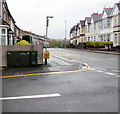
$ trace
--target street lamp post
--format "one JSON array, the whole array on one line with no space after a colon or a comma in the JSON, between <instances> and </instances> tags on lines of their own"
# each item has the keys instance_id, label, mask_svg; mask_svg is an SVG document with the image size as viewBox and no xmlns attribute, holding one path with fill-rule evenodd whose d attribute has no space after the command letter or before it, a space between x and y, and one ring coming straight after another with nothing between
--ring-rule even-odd
<instances>
[{"instance_id":1,"label":"street lamp post","mask_svg":"<svg viewBox=\"0 0 120 114\"><path fill-rule=\"evenodd\" d=\"M46 41L45 46L47 51L47 40L48 30L49 22L49 18L53 18L53 16L47 16L46 19Z\"/></svg>"},{"instance_id":2,"label":"street lamp post","mask_svg":"<svg viewBox=\"0 0 120 114\"><path fill-rule=\"evenodd\" d=\"M47 65L47 59L49 59L49 51L47 51L47 40L48 30L49 22L49 18L53 18L53 16L47 16L46 19L46 35L45 46L44 57L45 61L45 65Z\"/></svg>"}]
</instances>

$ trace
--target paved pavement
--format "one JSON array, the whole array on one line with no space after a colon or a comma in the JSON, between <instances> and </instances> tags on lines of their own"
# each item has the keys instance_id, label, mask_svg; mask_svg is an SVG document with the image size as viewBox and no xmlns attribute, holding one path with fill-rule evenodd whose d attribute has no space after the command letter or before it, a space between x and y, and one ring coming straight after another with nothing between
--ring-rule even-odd
<instances>
[{"instance_id":1,"label":"paved pavement","mask_svg":"<svg viewBox=\"0 0 120 114\"><path fill-rule=\"evenodd\" d=\"M120 55L120 53L118 52L106 51L91 51L97 53L110 54L116 55ZM92 50L87 50L90 51Z\"/></svg>"},{"instance_id":2,"label":"paved pavement","mask_svg":"<svg viewBox=\"0 0 120 114\"><path fill-rule=\"evenodd\" d=\"M84 65L85 67L85 65L81 63L72 65L67 62L66 62L63 60L56 58L51 57L50 62L48 59L48 63L47 65L43 65L35 67L20 67L16 68L16 67L7 68L3 70L2 71L2 76L18 75L24 74L28 74L43 73L56 72L69 71L80 70Z\"/></svg>"},{"instance_id":3,"label":"paved pavement","mask_svg":"<svg viewBox=\"0 0 120 114\"><path fill-rule=\"evenodd\" d=\"M83 49L78 49L76 50L81 50L91 52L96 53L109 54L116 55L120 55L120 52L112 51L99 51L95 50ZM74 50L76 48L69 48Z\"/></svg>"}]
</instances>

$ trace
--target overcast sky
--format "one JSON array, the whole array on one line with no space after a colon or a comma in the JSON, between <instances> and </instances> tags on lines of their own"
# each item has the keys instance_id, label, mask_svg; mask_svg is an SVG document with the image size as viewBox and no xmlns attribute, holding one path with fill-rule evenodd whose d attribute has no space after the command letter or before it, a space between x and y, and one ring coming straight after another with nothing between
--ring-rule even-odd
<instances>
[{"instance_id":1,"label":"overcast sky","mask_svg":"<svg viewBox=\"0 0 120 114\"><path fill-rule=\"evenodd\" d=\"M65 19L67 22L67 38L69 38L69 34L70 28L71 28L75 25L81 20L84 20L86 16L87 17L91 16L92 13L96 13L96 12L100 13L102 12L104 7L113 7L115 3L119 2L120 0L6 0L8 4L9 9L12 15L16 22L16 25L20 28L24 30L30 31L37 34L41 35L45 35L46 31L46 16L54 16L54 18L49 20L49 28L48 37L55 39L64 39L65 37Z\"/></svg>"}]
</instances>

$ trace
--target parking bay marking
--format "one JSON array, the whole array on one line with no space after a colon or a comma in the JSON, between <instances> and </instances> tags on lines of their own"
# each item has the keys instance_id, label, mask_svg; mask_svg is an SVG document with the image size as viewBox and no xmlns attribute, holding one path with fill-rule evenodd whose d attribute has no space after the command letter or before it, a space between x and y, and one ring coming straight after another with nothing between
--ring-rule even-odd
<instances>
[{"instance_id":1,"label":"parking bay marking","mask_svg":"<svg viewBox=\"0 0 120 114\"><path fill-rule=\"evenodd\" d=\"M54 94L50 94L42 95L38 95L26 96L22 96L14 97L10 97L0 98L0 101L9 100L16 100L29 99L34 99L47 98L58 97L62 96L58 93Z\"/></svg>"}]
</instances>

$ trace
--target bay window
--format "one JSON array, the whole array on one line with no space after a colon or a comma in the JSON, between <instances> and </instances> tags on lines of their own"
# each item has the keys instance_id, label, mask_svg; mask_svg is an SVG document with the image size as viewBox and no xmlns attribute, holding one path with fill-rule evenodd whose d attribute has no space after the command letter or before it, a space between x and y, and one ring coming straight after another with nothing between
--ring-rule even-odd
<instances>
[{"instance_id":1,"label":"bay window","mask_svg":"<svg viewBox=\"0 0 120 114\"><path fill-rule=\"evenodd\" d=\"M115 40L115 44L119 43L118 42L117 34L114 35Z\"/></svg>"},{"instance_id":2,"label":"bay window","mask_svg":"<svg viewBox=\"0 0 120 114\"><path fill-rule=\"evenodd\" d=\"M1 29L1 34L0 45L7 45L7 29Z\"/></svg>"}]
</instances>

